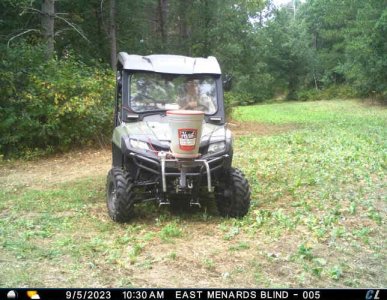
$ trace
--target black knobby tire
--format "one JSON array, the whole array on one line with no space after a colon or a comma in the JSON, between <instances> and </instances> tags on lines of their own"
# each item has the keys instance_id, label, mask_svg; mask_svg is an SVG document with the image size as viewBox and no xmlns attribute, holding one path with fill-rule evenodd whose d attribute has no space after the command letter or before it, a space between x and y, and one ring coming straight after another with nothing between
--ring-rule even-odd
<instances>
[{"instance_id":1,"label":"black knobby tire","mask_svg":"<svg viewBox=\"0 0 387 300\"><path fill-rule=\"evenodd\" d=\"M243 173L239 169L231 168L228 172L224 181L224 185L219 192L217 198L217 207L219 212L221 216L228 217L242 217L246 215L248 211L250 204L250 187L248 182Z\"/></svg>"},{"instance_id":2,"label":"black knobby tire","mask_svg":"<svg viewBox=\"0 0 387 300\"><path fill-rule=\"evenodd\" d=\"M111 218L113 220L120 223L127 222L133 217L134 203L134 197L132 189L132 180L127 172L119 168L112 168L109 172L107 178L107 206L109 215Z\"/></svg>"}]
</instances>

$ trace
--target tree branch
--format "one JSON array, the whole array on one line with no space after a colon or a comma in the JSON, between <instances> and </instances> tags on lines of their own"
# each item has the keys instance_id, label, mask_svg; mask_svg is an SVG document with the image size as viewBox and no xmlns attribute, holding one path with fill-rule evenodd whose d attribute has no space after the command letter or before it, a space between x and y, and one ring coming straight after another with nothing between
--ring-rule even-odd
<instances>
[{"instance_id":1,"label":"tree branch","mask_svg":"<svg viewBox=\"0 0 387 300\"><path fill-rule=\"evenodd\" d=\"M77 29L75 25L66 19L57 15L55 15L55 18L57 18L64 21L66 23L71 27L83 38L87 41L90 42L84 34L78 29Z\"/></svg>"},{"instance_id":2,"label":"tree branch","mask_svg":"<svg viewBox=\"0 0 387 300\"><path fill-rule=\"evenodd\" d=\"M27 30L26 30L10 38L7 43L7 48L9 48L9 46L10 42L14 39L30 32L36 31L34 32L40 32L40 30L36 29L29 29Z\"/></svg>"},{"instance_id":3,"label":"tree branch","mask_svg":"<svg viewBox=\"0 0 387 300\"><path fill-rule=\"evenodd\" d=\"M33 12L36 12L40 14L42 14L44 13L40 10L30 7L25 7L21 13L20 12L20 16L24 14L25 12L29 10Z\"/></svg>"},{"instance_id":4,"label":"tree branch","mask_svg":"<svg viewBox=\"0 0 387 300\"><path fill-rule=\"evenodd\" d=\"M55 32L54 36L58 36L65 31L72 30L72 28L66 28L59 30Z\"/></svg>"}]
</instances>

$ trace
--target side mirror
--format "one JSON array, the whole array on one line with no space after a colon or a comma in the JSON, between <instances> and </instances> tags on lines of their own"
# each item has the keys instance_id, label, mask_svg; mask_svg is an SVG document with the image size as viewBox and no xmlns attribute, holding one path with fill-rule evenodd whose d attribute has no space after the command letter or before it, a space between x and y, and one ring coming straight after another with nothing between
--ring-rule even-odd
<instances>
[{"instance_id":1,"label":"side mirror","mask_svg":"<svg viewBox=\"0 0 387 300\"><path fill-rule=\"evenodd\" d=\"M224 92L225 91L230 91L232 87L232 82L233 76L230 74L225 74L222 79L223 85Z\"/></svg>"},{"instance_id":2,"label":"side mirror","mask_svg":"<svg viewBox=\"0 0 387 300\"><path fill-rule=\"evenodd\" d=\"M116 80L118 89L122 88L122 75L121 71L117 71L116 76Z\"/></svg>"}]
</instances>

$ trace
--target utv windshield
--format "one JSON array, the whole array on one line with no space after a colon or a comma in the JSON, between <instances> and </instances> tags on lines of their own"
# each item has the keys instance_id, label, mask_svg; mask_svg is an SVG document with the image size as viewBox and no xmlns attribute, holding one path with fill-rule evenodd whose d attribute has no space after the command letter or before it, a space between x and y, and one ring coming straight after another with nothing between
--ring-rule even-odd
<instances>
[{"instance_id":1,"label":"utv windshield","mask_svg":"<svg viewBox=\"0 0 387 300\"><path fill-rule=\"evenodd\" d=\"M129 104L132 110L138 113L165 110L175 110L179 109L194 110L200 110L209 115L214 114L217 110L217 106L216 83L215 78L207 75L200 76L167 74L153 73L147 73L134 73L129 76L130 89L129 90Z\"/></svg>"}]
</instances>

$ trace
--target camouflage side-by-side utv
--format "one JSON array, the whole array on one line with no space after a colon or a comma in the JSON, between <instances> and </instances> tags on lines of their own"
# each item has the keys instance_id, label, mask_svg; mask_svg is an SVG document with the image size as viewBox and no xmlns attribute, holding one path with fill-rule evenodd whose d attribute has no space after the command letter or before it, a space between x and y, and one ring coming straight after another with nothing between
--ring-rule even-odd
<instances>
[{"instance_id":1,"label":"camouflage side-by-side utv","mask_svg":"<svg viewBox=\"0 0 387 300\"><path fill-rule=\"evenodd\" d=\"M187 201L192 205L200 206L200 199L210 193L214 196L220 216L241 217L248 212L250 201L250 185L241 171L232 167L233 149L231 131L226 128L221 71L216 57L195 58L173 55L152 55L148 56L130 55L122 52L118 54L116 95L114 121L115 125L112 142L112 168L107 175L107 206L110 217L117 222L128 222L133 215L135 203L153 200L162 205L168 205L176 201Z\"/></svg>"}]
</instances>

